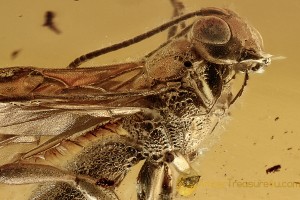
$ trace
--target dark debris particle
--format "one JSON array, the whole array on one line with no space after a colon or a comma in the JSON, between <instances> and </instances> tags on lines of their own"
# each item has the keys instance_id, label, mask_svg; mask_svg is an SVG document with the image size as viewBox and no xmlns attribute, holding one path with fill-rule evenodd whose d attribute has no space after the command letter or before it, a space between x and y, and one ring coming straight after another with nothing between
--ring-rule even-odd
<instances>
[{"instance_id":1,"label":"dark debris particle","mask_svg":"<svg viewBox=\"0 0 300 200\"><path fill-rule=\"evenodd\" d=\"M21 51L21 49L20 49L13 51L11 54L11 58L12 60L16 58L19 54Z\"/></svg>"},{"instance_id":2,"label":"dark debris particle","mask_svg":"<svg viewBox=\"0 0 300 200\"><path fill-rule=\"evenodd\" d=\"M287 150L292 150L292 147L288 147L290 148L287 148Z\"/></svg>"},{"instance_id":3,"label":"dark debris particle","mask_svg":"<svg viewBox=\"0 0 300 200\"><path fill-rule=\"evenodd\" d=\"M267 174L277 172L279 172L281 168L281 165L275 165L275 166L268 168L266 171Z\"/></svg>"},{"instance_id":4,"label":"dark debris particle","mask_svg":"<svg viewBox=\"0 0 300 200\"><path fill-rule=\"evenodd\" d=\"M55 17L55 13L51 11L46 11L45 16L44 14L45 18L45 21L43 25L43 26L47 27L51 30L55 32L56 34L60 34L61 32L56 26L53 21L54 17Z\"/></svg>"},{"instance_id":5,"label":"dark debris particle","mask_svg":"<svg viewBox=\"0 0 300 200\"><path fill-rule=\"evenodd\" d=\"M274 119L275 121L279 120L279 117L277 117Z\"/></svg>"},{"instance_id":6,"label":"dark debris particle","mask_svg":"<svg viewBox=\"0 0 300 200\"><path fill-rule=\"evenodd\" d=\"M271 140L274 139L274 136L271 136Z\"/></svg>"}]
</instances>

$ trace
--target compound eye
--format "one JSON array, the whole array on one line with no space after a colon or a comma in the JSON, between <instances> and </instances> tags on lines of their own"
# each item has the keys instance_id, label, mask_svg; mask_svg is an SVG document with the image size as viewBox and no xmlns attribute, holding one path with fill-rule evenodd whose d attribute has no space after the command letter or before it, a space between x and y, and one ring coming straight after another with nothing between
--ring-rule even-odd
<instances>
[{"instance_id":1,"label":"compound eye","mask_svg":"<svg viewBox=\"0 0 300 200\"><path fill-rule=\"evenodd\" d=\"M231 36L231 32L230 28L226 22L222 19L214 16L205 16L203 17L202 17L194 24L192 32L193 36L193 38L203 43L207 44L220 45L225 44L230 40Z\"/></svg>"}]
</instances>

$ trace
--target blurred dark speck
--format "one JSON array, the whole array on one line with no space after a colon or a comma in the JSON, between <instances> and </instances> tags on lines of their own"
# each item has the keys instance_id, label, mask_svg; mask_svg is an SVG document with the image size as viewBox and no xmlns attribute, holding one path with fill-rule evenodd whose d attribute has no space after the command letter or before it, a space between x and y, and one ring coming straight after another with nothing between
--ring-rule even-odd
<instances>
[{"instance_id":1,"label":"blurred dark speck","mask_svg":"<svg viewBox=\"0 0 300 200\"><path fill-rule=\"evenodd\" d=\"M266 171L267 174L276 172L280 171L281 167L281 165L275 165L275 166L268 168Z\"/></svg>"},{"instance_id":2,"label":"blurred dark speck","mask_svg":"<svg viewBox=\"0 0 300 200\"><path fill-rule=\"evenodd\" d=\"M11 54L11 58L12 60L16 58L19 54L21 51L21 49L20 49L13 51Z\"/></svg>"},{"instance_id":3,"label":"blurred dark speck","mask_svg":"<svg viewBox=\"0 0 300 200\"><path fill-rule=\"evenodd\" d=\"M51 11L46 11L45 16L45 21L43 25L44 26L48 27L49 29L53 31L57 34L60 34L61 32L56 26L53 21L54 17L55 17L55 13Z\"/></svg>"}]
</instances>

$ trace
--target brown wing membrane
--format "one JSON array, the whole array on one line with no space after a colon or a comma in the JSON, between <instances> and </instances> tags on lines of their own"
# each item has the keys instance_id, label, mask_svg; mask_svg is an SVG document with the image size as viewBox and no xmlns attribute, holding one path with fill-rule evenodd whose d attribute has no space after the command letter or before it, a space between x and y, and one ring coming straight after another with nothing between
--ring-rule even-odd
<instances>
[{"instance_id":1,"label":"brown wing membrane","mask_svg":"<svg viewBox=\"0 0 300 200\"><path fill-rule=\"evenodd\" d=\"M144 65L141 63L129 63L125 64L101 67L78 69L48 69L13 67L0 70L0 134L19 135L34 135L38 136L43 135L51 135L55 136L38 148L41 151L50 148L68 138L74 138L98 126L127 115L131 115L142 111L142 106L146 106L144 97L164 91L164 89L152 89L144 73Z\"/></svg>"},{"instance_id":2,"label":"brown wing membrane","mask_svg":"<svg viewBox=\"0 0 300 200\"><path fill-rule=\"evenodd\" d=\"M141 78L144 70L144 66L143 63L128 63L126 64L122 64L103 67L99 67L75 69L53 69L31 68L18 67L10 68L5 68L0 70L0 100L5 101L13 99L20 100L24 100L51 97L64 97L70 99L77 97L77 101L80 96L84 100L84 96L88 97L108 93L110 94L115 93L120 93L124 92L149 89L147 85L135 84L131 83Z\"/></svg>"},{"instance_id":3,"label":"brown wing membrane","mask_svg":"<svg viewBox=\"0 0 300 200\"><path fill-rule=\"evenodd\" d=\"M143 97L160 92L159 90L151 90L143 75L144 64L139 63L124 64L102 67L78 69L46 69L14 67L0 70L0 134L25 135L58 135L62 133L68 135L86 130L108 120L121 116L133 114L140 111L140 107Z\"/></svg>"},{"instance_id":4,"label":"brown wing membrane","mask_svg":"<svg viewBox=\"0 0 300 200\"><path fill-rule=\"evenodd\" d=\"M141 108L127 107L122 107L118 108L93 105L88 104L78 105L63 104L50 106L38 105L40 104L34 105L34 103L28 105L24 104L18 104L14 102L0 103L0 134L19 135L54 135L65 134L65 136L84 131L104 122L121 116L130 115L141 111Z\"/></svg>"},{"instance_id":5,"label":"brown wing membrane","mask_svg":"<svg viewBox=\"0 0 300 200\"><path fill-rule=\"evenodd\" d=\"M0 104L0 133L3 134L17 135L24 136L29 135L31 136L51 135L55 136L32 151L33 152L40 152L52 147L64 140L67 139L75 138L89 131L94 130L97 126L105 124L122 116L130 115L141 111L141 108L128 107L112 108L104 108L100 106L95 106L87 104L83 105L71 106L67 104L62 104L55 108L33 105L29 105L25 106L13 104L13 102Z\"/></svg>"}]
</instances>

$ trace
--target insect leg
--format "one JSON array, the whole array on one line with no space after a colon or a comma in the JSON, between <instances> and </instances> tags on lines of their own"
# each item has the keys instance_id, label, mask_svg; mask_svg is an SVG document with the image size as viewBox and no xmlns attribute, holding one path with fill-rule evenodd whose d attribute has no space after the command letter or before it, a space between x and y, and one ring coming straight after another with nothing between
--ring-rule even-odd
<instances>
[{"instance_id":1,"label":"insect leg","mask_svg":"<svg viewBox=\"0 0 300 200\"><path fill-rule=\"evenodd\" d=\"M248 71L245 72L244 80L243 84L241 88L236 95L232 100L229 105L229 106L233 104L237 99L238 98L242 95L243 92L245 87L247 84L247 82L249 78Z\"/></svg>"},{"instance_id":2,"label":"insect leg","mask_svg":"<svg viewBox=\"0 0 300 200\"><path fill-rule=\"evenodd\" d=\"M183 15L185 6L184 8L184 6L183 3L177 0L170 0L173 8L173 14L172 18L173 18ZM168 39L170 39L172 37L176 35L178 27L178 25L173 25L175 26L170 27L168 33ZM186 27L186 25L184 21L180 23L180 26L182 29Z\"/></svg>"},{"instance_id":3,"label":"insect leg","mask_svg":"<svg viewBox=\"0 0 300 200\"><path fill-rule=\"evenodd\" d=\"M170 168L176 170L172 170L172 174L175 181L176 179L176 192L182 196L189 196L194 193L197 188L198 182L199 184L200 177L196 171L190 166L189 162L185 159L183 155L177 152L177 153L172 154L174 155L174 159L173 161L169 163Z\"/></svg>"},{"instance_id":4,"label":"insect leg","mask_svg":"<svg viewBox=\"0 0 300 200\"><path fill-rule=\"evenodd\" d=\"M165 199L171 199L172 189L172 178L170 170L166 163L155 163L148 161L146 161L143 166L139 173L138 178L137 194L139 200Z\"/></svg>"},{"instance_id":5,"label":"insect leg","mask_svg":"<svg viewBox=\"0 0 300 200\"><path fill-rule=\"evenodd\" d=\"M10 184L17 184L15 185L24 184L40 183L47 182L53 182L57 181L70 182L70 183L75 182L76 178L76 176L72 175L57 168L51 166L45 165L31 164L17 163L13 163L11 164L7 164L0 167L0 181L1 183Z\"/></svg>"},{"instance_id":6,"label":"insect leg","mask_svg":"<svg viewBox=\"0 0 300 200\"><path fill-rule=\"evenodd\" d=\"M83 196L87 199L106 199L117 200L118 198L115 193L111 190L105 188L99 187L95 184L97 182L90 178L82 176L77 176L65 171L59 169L55 167L47 165L34 164L16 163L4 165L0 167L0 183L11 184L18 184L16 185L25 184L39 183L58 182L64 182L69 184L76 189L80 191Z\"/></svg>"}]
</instances>

